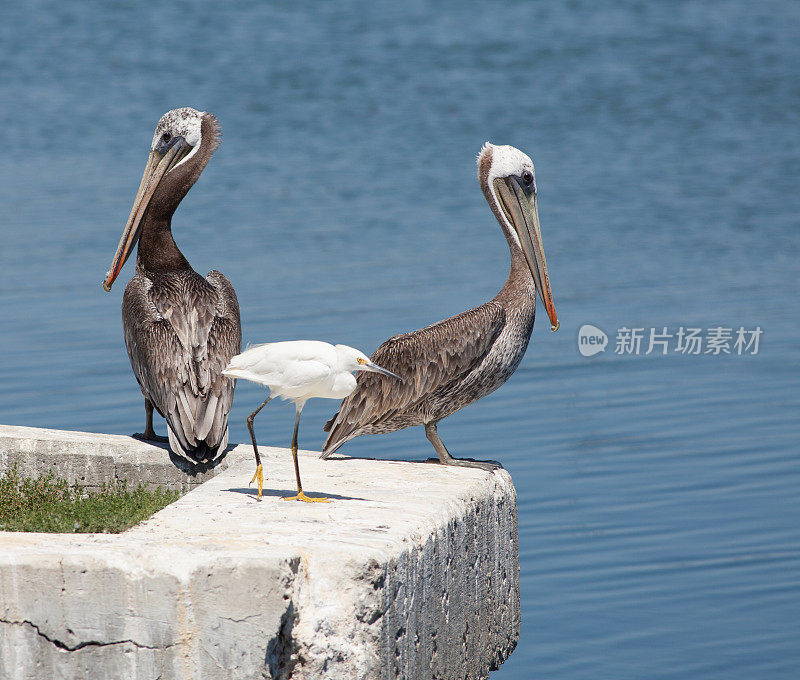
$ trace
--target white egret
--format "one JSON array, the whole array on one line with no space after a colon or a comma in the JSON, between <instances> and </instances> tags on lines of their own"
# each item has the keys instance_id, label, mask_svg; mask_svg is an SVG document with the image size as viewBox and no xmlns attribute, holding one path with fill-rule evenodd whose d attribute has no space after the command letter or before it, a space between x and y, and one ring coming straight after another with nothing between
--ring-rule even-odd
<instances>
[{"instance_id":1,"label":"white egret","mask_svg":"<svg viewBox=\"0 0 800 680\"><path fill-rule=\"evenodd\" d=\"M353 392L357 384L352 372L358 370L376 372L399 380L398 376L372 362L367 356L357 349L344 345L333 345L319 341L285 341L254 346L231 359L223 374L232 378L239 378L262 384L269 388L270 394L264 402L247 417L247 424L253 446L257 467L250 484L257 480L258 484L257 500L261 498L263 485L263 470L254 433L253 422L256 415L274 396L295 402L296 415L291 446L297 483L297 494L284 499L311 502L328 502L327 498L311 498L305 495L302 489L298 461L298 431L300 415L307 400L315 397L341 399Z\"/></svg>"}]
</instances>

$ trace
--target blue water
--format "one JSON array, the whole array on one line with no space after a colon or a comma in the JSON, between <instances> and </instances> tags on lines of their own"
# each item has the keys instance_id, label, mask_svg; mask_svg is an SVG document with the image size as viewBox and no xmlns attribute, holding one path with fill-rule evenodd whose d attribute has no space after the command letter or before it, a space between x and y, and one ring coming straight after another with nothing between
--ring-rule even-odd
<instances>
[{"instance_id":1,"label":"blue water","mask_svg":"<svg viewBox=\"0 0 800 680\"><path fill-rule=\"evenodd\" d=\"M119 307L131 263L110 295L100 288L140 178L155 122L164 111L185 104L216 113L223 125L224 143L174 218L175 239L198 271L221 268L239 291L245 342L306 338L348 343L370 352L388 335L422 326L490 299L506 276L508 249L475 181L474 157L484 140L521 146L536 162L543 234L561 330L553 335L541 313L523 365L503 389L442 423L439 433L455 455L501 459L518 489L523 625L519 647L493 679L800 678L800 377L798 312L800 180L800 4L788 1L560 3L264 3L253 0L234 3L3 3L0 11L0 422L119 433L142 429L143 405L123 347ZM764 329L757 356L616 355L613 348L619 327L719 327ZM343 452L392 458L427 456L428 445L419 429L353 441ZM289 442L292 407L270 406L258 420L264 442ZM305 411L300 445L319 449L332 402L317 401ZM244 417L262 397L258 388L240 383L233 412L232 440L245 442ZM577 352L578 327L592 322L610 335L608 351L587 359Z\"/></svg>"}]
</instances>

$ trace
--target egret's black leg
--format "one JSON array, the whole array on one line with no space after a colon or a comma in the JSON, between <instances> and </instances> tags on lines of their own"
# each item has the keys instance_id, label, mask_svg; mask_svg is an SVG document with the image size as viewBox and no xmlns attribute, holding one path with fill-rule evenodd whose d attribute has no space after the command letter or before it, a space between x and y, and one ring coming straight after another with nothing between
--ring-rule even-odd
<instances>
[{"instance_id":1,"label":"egret's black leg","mask_svg":"<svg viewBox=\"0 0 800 680\"><path fill-rule=\"evenodd\" d=\"M296 477L298 495L303 494L299 470L298 453L298 441L299 421L301 413L301 410L297 409L291 446Z\"/></svg>"},{"instance_id":2,"label":"egret's black leg","mask_svg":"<svg viewBox=\"0 0 800 680\"><path fill-rule=\"evenodd\" d=\"M303 406L298 403L291 447L296 477L297 489L298 493L294 496L288 497L284 497L283 500L298 500L306 502L329 502L328 498L322 497L312 498L308 496L303 492L300 477L298 455L298 439L299 421Z\"/></svg>"},{"instance_id":3,"label":"egret's black leg","mask_svg":"<svg viewBox=\"0 0 800 680\"><path fill-rule=\"evenodd\" d=\"M252 485L253 481L257 480L258 488L257 501L261 498L263 486L263 470L258 450L253 427L254 418L272 398L270 395L259 407L248 416L246 420L248 429L251 437L257 468L255 473L249 484Z\"/></svg>"},{"instance_id":4,"label":"egret's black leg","mask_svg":"<svg viewBox=\"0 0 800 680\"><path fill-rule=\"evenodd\" d=\"M142 433L134 433L132 437L146 441L154 441L162 443L168 443L168 437L156 435L153 426L153 414L154 408L152 403L149 399L145 398L146 424L145 431Z\"/></svg>"},{"instance_id":5,"label":"egret's black leg","mask_svg":"<svg viewBox=\"0 0 800 680\"><path fill-rule=\"evenodd\" d=\"M460 459L452 457L447 450L440 438L437 431L437 422L425 424L426 435L436 451L441 464L468 467L474 467L490 471L503 467L498 463L487 461L477 461L470 459Z\"/></svg>"}]
</instances>

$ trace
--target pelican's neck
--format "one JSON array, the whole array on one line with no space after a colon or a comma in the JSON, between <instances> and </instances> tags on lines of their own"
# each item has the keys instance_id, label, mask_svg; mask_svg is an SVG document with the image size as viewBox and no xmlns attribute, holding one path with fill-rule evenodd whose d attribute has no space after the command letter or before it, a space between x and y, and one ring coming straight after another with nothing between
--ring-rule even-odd
<instances>
[{"instance_id":1,"label":"pelican's neck","mask_svg":"<svg viewBox=\"0 0 800 680\"><path fill-rule=\"evenodd\" d=\"M511 260L511 265L508 279L505 285L510 285L511 283L523 285L527 293L535 297L535 281L527 261L520 247L514 242L509 241L509 245Z\"/></svg>"},{"instance_id":2,"label":"pelican's neck","mask_svg":"<svg viewBox=\"0 0 800 680\"><path fill-rule=\"evenodd\" d=\"M147 273L157 274L162 273L170 273L185 270L192 270L191 266L177 246L171 232L171 216L166 218L156 218L146 214L143 220L143 225L138 248L137 261L137 271L142 270Z\"/></svg>"},{"instance_id":3,"label":"pelican's neck","mask_svg":"<svg viewBox=\"0 0 800 680\"><path fill-rule=\"evenodd\" d=\"M511 260L511 264L508 277L503 287L495 298L508 306L513 306L525 309L529 308L532 313L535 309L536 297L536 288L534 279L522 250L516 243L508 238Z\"/></svg>"},{"instance_id":4,"label":"pelican's neck","mask_svg":"<svg viewBox=\"0 0 800 680\"><path fill-rule=\"evenodd\" d=\"M157 188L143 217L143 223L138 250L137 267L153 273L165 273L193 269L176 245L171 232L171 222L173 214L182 200L197 180L209 161L219 142L219 131L215 117L205 114L201 124L201 144L195 153L179 164L165 176Z\"/></svg>"},{"instance_id":5,"label":"pelican's neck","mask_svg":"<svg viewBox=\"0 0 800 680\"><path fill-rule=\"evenodd\" d=\"M505 284L496 297L499 301L524 305L529 304L535 308L536 291L535 282L523 252L505 216L498 203L495 193L490 188L486 180L481 179L481 188L506 238L509 247L511 263L509 274Z\"/></svg>"}]
</instances>

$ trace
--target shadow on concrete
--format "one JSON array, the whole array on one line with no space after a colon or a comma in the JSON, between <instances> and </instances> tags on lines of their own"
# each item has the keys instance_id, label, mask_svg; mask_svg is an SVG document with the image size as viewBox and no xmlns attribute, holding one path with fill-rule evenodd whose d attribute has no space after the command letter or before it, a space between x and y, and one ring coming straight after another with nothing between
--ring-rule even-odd
<instances>
[{"instance_id":1,"label":"shadow on concrete","mask_svg":"<svg viewBox=\"0 0 800 680\"><path fill-rule=\"evenodd\" d=\"M345 496L337 494L329 494L316 490L305 494L312 498L319 497L324 497L330 500L354 500L365 501L370 500L365 498ZM281 490L264 488L262 491L262 497L266 496L279 498L292 496L296 494L296 490ZM225 489L225 491L236 493L252 497L255 502L257 494L257 488L233 488Z\"/></svg>"},{"instance_id":2,"label":"shadow on concrete","mask_svg":"<svg viewBox=\"0 0 800 680\"><path fill-rule=\"evenodd\" d=\"M363 456L359 457L346 456L342 454L332 454L332 456L326 459L326 462L335 462L340 463L363 460L370 460L384 462L411 463L416 464L431 464L442 465L438 458L416 459L409 460L403 459L379 458ZM473 462L488 463L495 465L500 469L504 469L503 465L498 461L492 460L479 460L472 458L461 458L461 460ZM457 466L447 466L450 467L459 467Z\"/></svg>"},{"instance_id":3,"label":"shadow on concrete","mask_svg":"<svg viewBox=\"0 0 800 680\"><path fill-rule=\"evenodd\" d=\"M223 451L218 453L217 457L211 460L199 461L192 460L179 455L173 452L170 448L166 437L160 437L156 440L144 439L140 433L134 433L130 438L143 442L168 453L170 460L173 464L177 468L191 476L208 472L219 465L225 458L229 452L236 448L236 444L229 443Z\"/></svg>"}]
</instances>

